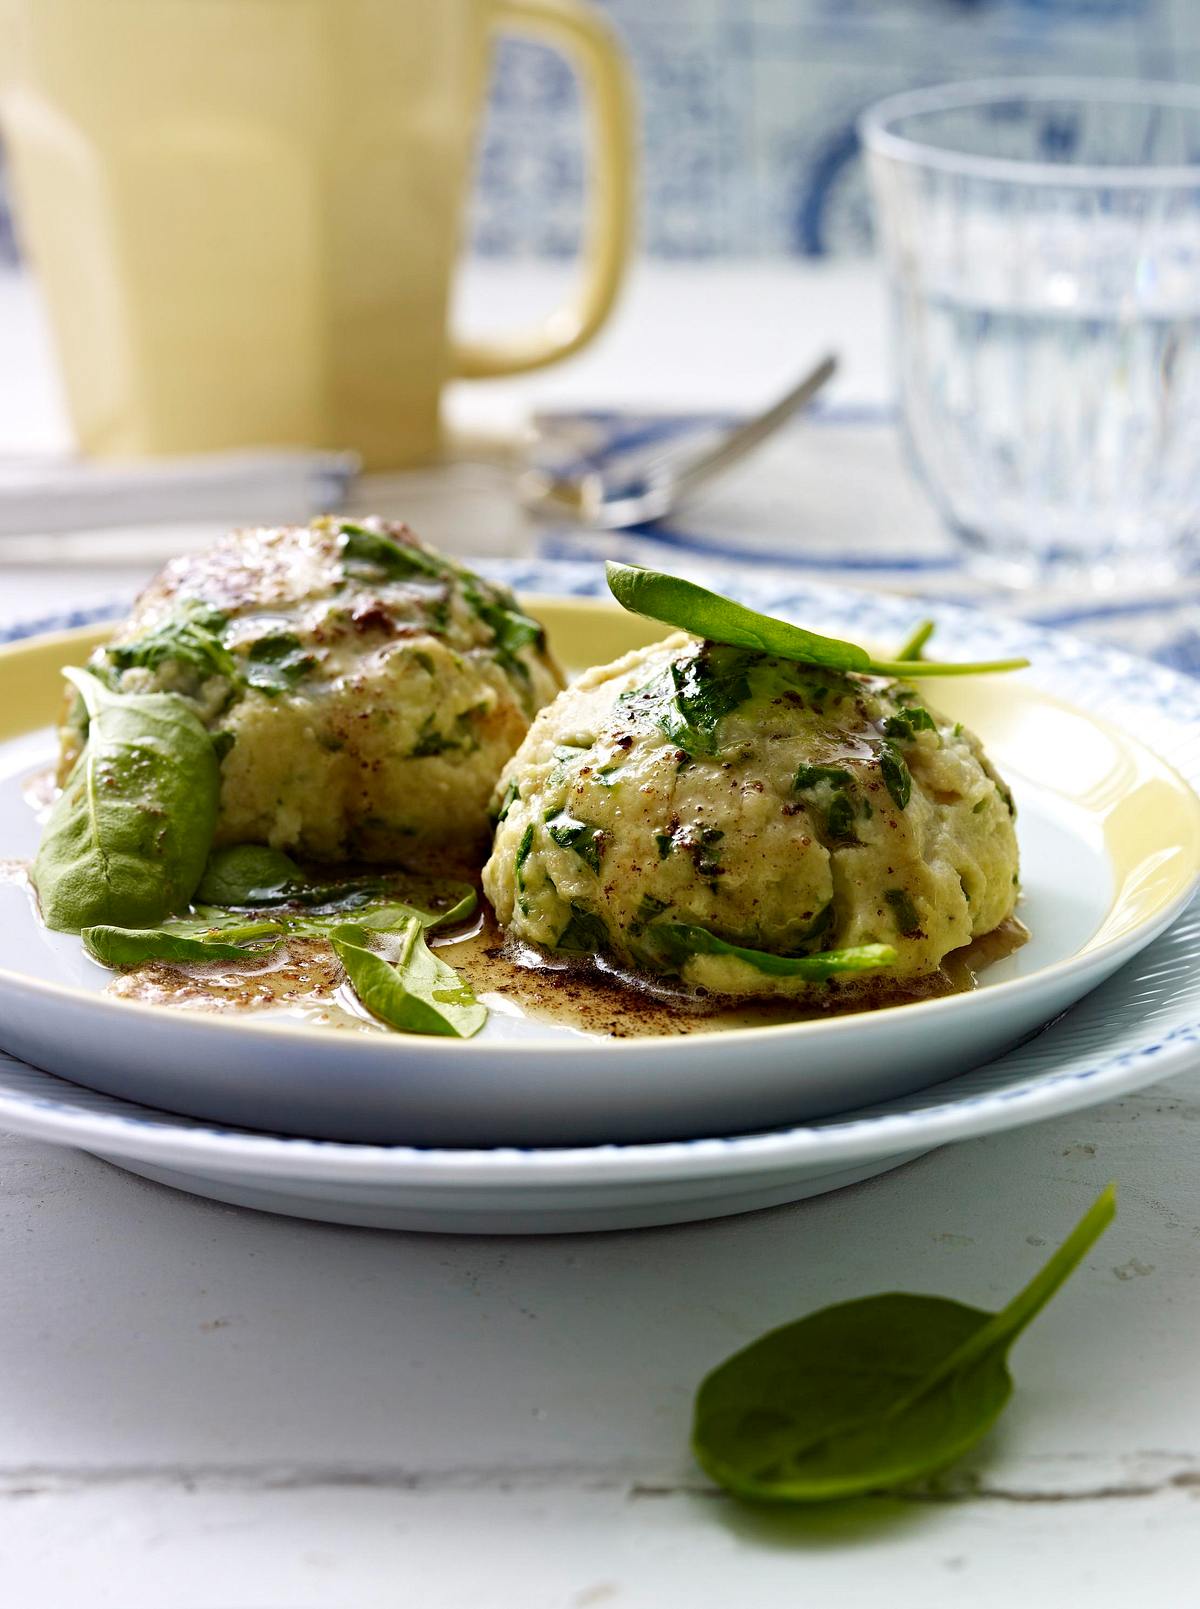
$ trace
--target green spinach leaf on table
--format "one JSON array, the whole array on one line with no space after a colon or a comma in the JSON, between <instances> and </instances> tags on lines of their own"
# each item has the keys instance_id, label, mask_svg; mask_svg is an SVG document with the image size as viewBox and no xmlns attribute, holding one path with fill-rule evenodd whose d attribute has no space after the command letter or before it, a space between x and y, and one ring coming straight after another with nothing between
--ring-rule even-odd
<instances>
[{"instance_id":1,"label":"green spinach leaf on table","mask_svg":"<svg viewBox=\"0 0 1200 1609\"><path fill-rule=\"evenodd\" d=\"M699 1462L713 1478L737 1496L757 1501L808 1503L896 1489L941 1471L973 1446L997 1420L1012 1391L1006 1355L1017 1338L1068 1277L1115 1216L1115 1190L1110 1184L1043 1268L998 1314L939 1297L893 1293L835 1305L768 1333L727 1360L704 1379L696 1396L692 1443Z\"/></svg>"}]
</instances>

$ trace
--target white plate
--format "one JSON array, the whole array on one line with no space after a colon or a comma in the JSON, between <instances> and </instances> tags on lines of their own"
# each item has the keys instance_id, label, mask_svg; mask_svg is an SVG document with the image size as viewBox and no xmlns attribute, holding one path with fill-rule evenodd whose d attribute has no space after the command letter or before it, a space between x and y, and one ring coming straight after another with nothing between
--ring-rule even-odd
<instances>
[{"instance_id":1,"label":"white plate","mask_svg":"<svg viewBox=\"0 0 1200 1609\"><path fill-rule=\"evenodd\" d=\"M1194 1062L1200 1040L1200 908L1194 908L1167 933L1066 1016L1020 1049L936 1088L859 1113L768 1133L659 1144L562 1149L445 1150L341 1144L214 1128L86 1090L0 1055L0 1128L91 1152L149 1178L217 1200L302 1217L382 1228L467 1233L547 1233L641 1227L726 1215L802 1199L872 1176L945 1143L1012 1128L1097 1104L1182 1070Z\"/></svg>"},{"instance_id":2,"label":"white plate","mask_svg":"<svg viewBox=\"0 0 1200 1609\"><path fill-rule=\"evenodd\" d=\"M430 1145L580 1145L740 1132L854 1109L929 1085L1005 1051L1066 1009L1152 940L1189 900L1200 861L1200 807L1189 786L1123 729L1054 697L1066 678L1078 689L1080 665L1075 645L1041 637L1028 647L1036 673L1020 678L972 678L938 684L936 702L980 731L1019 800L1028 946L987 971L976 993L818 1021L670 1038L613 1040L494 1011L483 1035L467 1043L383 1034L348 1035L246 1017L209 1016L117 1001L102 993L111 975L87 957L76 938L45 931L19 887L0 885L0 1045L31 1062L113 1095L210 1121L335 1140ZM17 730L0 745L0 855L31 855L38 828L21 790L21 779L53 753L50 733L20 728L59 699L59 665L83 657L93 638L84 633L0 651L0 727ZM819 588L770 602L774 608L835 632L892 641L910 624L919 606L880 600ZM656 632L612 607L543 601L551 636L577 665L610 657ZM944 653L959 658L1026 646L1023 628L942 609ZM1101 655L1095 660L1103 697L1114 697L1123 673Z\"/></svg>"}]
</instances>

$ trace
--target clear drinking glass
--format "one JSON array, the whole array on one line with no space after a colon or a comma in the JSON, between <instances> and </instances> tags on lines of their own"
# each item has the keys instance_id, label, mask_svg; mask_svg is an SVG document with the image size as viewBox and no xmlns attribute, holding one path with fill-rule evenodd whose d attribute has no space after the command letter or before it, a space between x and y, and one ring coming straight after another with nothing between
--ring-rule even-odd
<instances>
[{"instance_id":1,"label":"clear drinking glass","mask_svg":"<svg viewBox=\"0 0 1200 1609\"><path fill-rule=\"evenodd\" d=\"M944 516L979 563L1016 583L1078 570L1096 584L1175 576L1200 561L1200 90L1173 85L1049 79L980 81L894 96L865 113L861 126L893 300L893 327L903 423L915 460Z\"/></svg>"}]
</instances>

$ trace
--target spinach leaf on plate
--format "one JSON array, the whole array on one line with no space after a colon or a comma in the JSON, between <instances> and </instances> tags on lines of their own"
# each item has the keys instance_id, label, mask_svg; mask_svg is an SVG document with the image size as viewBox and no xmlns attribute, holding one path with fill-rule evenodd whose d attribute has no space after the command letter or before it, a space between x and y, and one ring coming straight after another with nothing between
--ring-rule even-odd
<instances>
[{"instance_id":1,"label":"spinach leaf on plate","mask_svg":"<svg viewBox=\"0 0 1200 1609\"><path fill-rule=\"evenodd\" d=\"M215 905L196 905L189 916L169 918L154 928L135 928L101 924L83 929L82 936L85 946L95 959L115 969L129 969L149 961L192 962L252 959L276 947L263 942L291 936L330 939L348 925L344 906L325 913L276 907L274 915L256 919L248 912ZM454 904L439 912L428 912L396 900L371 902L353 911L356 931L381 935L400 932L413 922L425 931L469 917L477 902L474 890L464 885L465 891Z\"/></svg>"},{"instance_id":2,"label":"spinach leaf on plate","mask_svg":"<svg viewBox=\"0 0 1200 1609\"><path fill-rule=\"evenodd\" d=\"M251 935L242 931L235 940L229 932L218 936L188 936L162 928L136 929L98 925L83 929L81 936L85 947L94 959L113 969L130 969L150 961L179 962L204 962L222 960L243 961L266 953L275 947L274 943L250 949ZM255 924L259 930L251 936L255 940L283 936L279 924Z\"/></svg>"},{"instance_id":3,"label":"spinach leaf on plate","mask_svg":"<svg viewBox=\"0 0 1200 1609\"><path fill-rule=\"evenodd\" d=\"M195 896L197 905L223 909L256 909L281 906L302 907L302 911L283 913L293 930L322 933L352 913L354 921L377 930L398 926L415 914L425 926L446 925L467 919L476 907L477 895L469 884L438 879L432 881L437 909L426 910L398 896L396 876L384 874L346 877L323 881L313 878L285 853L262 845L245 844L221 848L212 853Z\"/></svg>"},{"instance_id":4,"label":"spinach leaf on plate","mask_svg":"<svg viewBox=\"0 0 1200 1609\"><path fill-rule=\"evenodd\" d=\"M329 937L358 999L371 1014L389 1026L408 1033L467 1038L480 1031L487 1019L487 1009L476 1000L467 983L426 946L420 921L413 918L403 930L397 958L392 962L369 948L369 934L359 926L347 924L333 930Z\"/></svg>"},{"instance_id":5,"label":"spinach leaf on plate","mask_svg":"<svg viewBox=\"0 0 1200 1609\"><path fill-rule=\"evenodd\" d=\"M210 736L182 698L172 693L116 694L88 672L69 667L64 673L80 693L89 719L85 746L48 818L31 872L44 920L52 929L76 932L100 924L135 927L151 926L189 902L203 873L216 824L219 790L219 763Z\"/></svg>"},{"instance_id":6,"label":"spinach leaf on plate","mask_svg":"<svg viewBox=\"0 0 1200 1609\"><path fill-rule=\"evenodd\" d=\"M772 1331L728 1359L704 1379L696 1396L692 1444L699 1462L712 1477L737 1496L758 1501L805 1503L896 1489L941 1471L973 1446L997 1420L1013 1388L1006 1357L1015 1340L1069 1276L1115 1216L1115 1189L1109 1185L1042 1269L1006 1307L996 1314L944 1298L895 1293L835 1305Z\"/></svg>"},{"instance_id":7,"label":"spinach leaf on plate","mask_svg":"<svg viewBox=\"0 0 1200 1609\"><path fill-rule=\"evenodd\" d=\"M274 903L294 897L308 881L298 864L282 851L258 844L239 844L221 848L212 853L196 891L196 901L205 904L235 906L251 906Z\"/></svg>"},{"instance_id":8,"label":"spinach leaf on plate","mask_svg":"<svg viewBox=\"0 0 1200 1609\"><path fill-rule=\"evenodd\" d=\"M384 897L356 905L345 902L332 905L328 910L313 909L280 916L290 930L298 935L327 937L350 920L354 926L375 933L396 932L414 920L425 930L454 925L470 916L477 905L477 896L472 888L462 884L465 891L452 906L437 912L427 911L394 898Z\"/></svg>"}]
</instances>

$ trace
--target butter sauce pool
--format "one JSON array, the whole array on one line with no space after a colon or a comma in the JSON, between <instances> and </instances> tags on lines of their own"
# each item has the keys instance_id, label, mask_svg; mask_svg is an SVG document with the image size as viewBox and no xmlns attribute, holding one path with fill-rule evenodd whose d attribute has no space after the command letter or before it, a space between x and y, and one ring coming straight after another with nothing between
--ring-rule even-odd
<instances>
[{"instance_id":1,"label":"butter sauce pool","mask_svg":"<svg viewBox=\"0 0 1200 1609\"><path fill-rule=\"evenodd\" d=\"M584 1034L610 1037L671 1036L819 1019L831 1013L864 1010L863 997L831 987L828 1010L802 1010L785 1001L742 1002L734 1009L720 1006L713 997L638 980L588 960L569 961L506 945L489 909L478 914L468 927L434 941L433 949L462 975L480 1001L498 1014L541 1020ZM344 984L343 970L324 941L294 939L267 958L235 964L147 964L114 978L106 991L116 997L182 1009L245 1013L265 1022L285 1020L317 1027L374 1033L389 1031L363 1013ZM1016 919L946 958L943 968L917 990L889 992L874 1003L879 1009L973 989L980 970L1019 948L1029 935Z\"/></svg>"}]
</instances>

